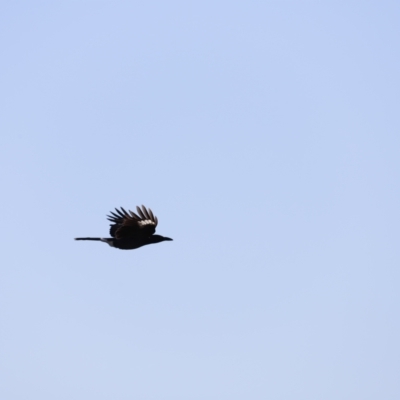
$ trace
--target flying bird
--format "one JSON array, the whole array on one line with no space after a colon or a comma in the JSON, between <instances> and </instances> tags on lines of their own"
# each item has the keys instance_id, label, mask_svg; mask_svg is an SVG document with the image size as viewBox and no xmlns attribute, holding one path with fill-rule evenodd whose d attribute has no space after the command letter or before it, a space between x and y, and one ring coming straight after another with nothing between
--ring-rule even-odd
<instances>
[{"instance_id":1,"label":"flying bird","mask_svg":"<svg viewBox=\"0 0 400 400\"><path fill-rule=\"evenodd\" d=\"M145 245L157 243L164 241L172 241L173 239L154 234L158 224L158 220L149 207L147 210L142 204L142 208L137 207L137 214L129 210L128 212L121 207L119 211L116 207L115 212L110 212L111 215L107 215L107 219L113 223L110 226L110 232L111 238L95 238L89 237L75 238L75 240L84 240L101 241L106 243L115 248L126 250L136 249Z\"/></svg>"}]
</instances>

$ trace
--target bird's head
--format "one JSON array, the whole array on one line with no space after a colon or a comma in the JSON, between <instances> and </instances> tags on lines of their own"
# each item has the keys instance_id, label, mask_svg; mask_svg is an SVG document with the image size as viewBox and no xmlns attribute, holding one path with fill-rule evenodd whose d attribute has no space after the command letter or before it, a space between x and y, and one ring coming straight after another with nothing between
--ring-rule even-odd
<instances>
[{"instance_id":1,"label":"bird's head","mask_svg":"<svg viewBox=\"0 0 400 400\"><path fill-rule=\"evenodd\" d=\"M150 237L151 243L158 243L164 241L172 241L173 239L166 237L164 237L160 235L153 235Z\"/></svg>"}]
</instances>

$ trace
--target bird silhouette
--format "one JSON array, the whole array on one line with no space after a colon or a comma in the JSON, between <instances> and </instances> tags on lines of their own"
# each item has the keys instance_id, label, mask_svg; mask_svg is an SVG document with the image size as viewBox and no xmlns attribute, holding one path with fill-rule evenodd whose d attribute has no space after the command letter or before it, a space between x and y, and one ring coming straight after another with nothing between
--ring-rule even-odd
<instances>
[{"instance_id":1,"label":"bird silhouette","mask_svg":"<svg viewBox=\"0 0 400 400\"><path fill-rule=\"evenodd\" d=\"M142 204L142 208L137 207L137 214L129 210L128 212L123 208L121 206L119 211L116 207L114 212L110 212L111 215L107 215L107 219L113 223L110 226L110 232L111 238L101 238L85 237L75 238L75 240L84 240L101 241L106 243L115 248L126 250L136 249L145 245L157 243L164 241L172 241L173 239L154 234L158 224L158 220L149 207L147 210Z\"/></svg>"}]
</instances>

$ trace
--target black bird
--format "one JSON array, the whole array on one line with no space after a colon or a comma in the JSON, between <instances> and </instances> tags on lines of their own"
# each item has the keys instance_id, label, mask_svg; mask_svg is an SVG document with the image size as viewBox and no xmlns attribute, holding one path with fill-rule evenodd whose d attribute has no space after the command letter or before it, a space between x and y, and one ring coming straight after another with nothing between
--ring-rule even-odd
<instances>
[{"instance_id":1,"label":"black bird","mask_svg":"<svg viewBox=\"0 0 400 400\"><path fill-rule=\"evenodd\" d=\"M107 243L112 247L126 250L135 249L145 245L157 243L164 241L172 241L173 239L154 234L159 220L154 215L150 208L148 209L142 205L142 208L136 206L138 215L131 211L127 212L121 207L120 211L116 208L116 212L110 212L111 215L107 215L107 219L112 222L110 232L111 238L93 238L89 237L81 238L75 238L75 240L86 240L101 241Z\"/></svg>"}]
</instances>

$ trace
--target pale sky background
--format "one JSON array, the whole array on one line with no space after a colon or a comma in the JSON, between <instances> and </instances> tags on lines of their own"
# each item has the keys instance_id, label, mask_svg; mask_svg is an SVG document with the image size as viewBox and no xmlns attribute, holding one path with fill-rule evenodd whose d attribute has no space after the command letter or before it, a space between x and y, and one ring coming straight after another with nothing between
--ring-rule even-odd
<instances>
[{"instance_id":1,"label":"pale sky background","mask_svg":"<svg viewBox=\"0 0 400 400\"><path fill-rule=\"evenodd\" d=\"M97 1L3 1L0 7L1 163L0 398L7 400L373 400L398 400L400 396L400 250L400 160L400 1ZM157 232L175 240L125 252L97 242L74 242L74 236L108 236L107 212L118 206L132 209L141 204L151 207L160 220Z\"/></svg>"}]
</instances>

